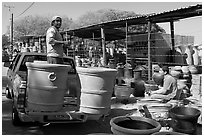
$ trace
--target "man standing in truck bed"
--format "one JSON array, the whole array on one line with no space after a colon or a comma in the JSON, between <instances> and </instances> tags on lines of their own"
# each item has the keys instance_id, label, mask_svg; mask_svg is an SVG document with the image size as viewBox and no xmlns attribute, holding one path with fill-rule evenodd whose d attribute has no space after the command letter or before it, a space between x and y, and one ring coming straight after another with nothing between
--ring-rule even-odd
<instances>
[{"instance_id":1,"label":"man standing in truck bed","mask_svg":"<svg viewBox=\"0 0 204 137\"><path fill-rule=\"evenodd\" d=\"M63 64L63 44L67 45L68 43L68 41L63 41L62 37L59 31L60 26L61 28L62 20L60 16L54 16L52 19L51 23L51 27L47 30L46 36L47 52L47 59L48 63L53 64Z\"/></svg>"}]
</instances>

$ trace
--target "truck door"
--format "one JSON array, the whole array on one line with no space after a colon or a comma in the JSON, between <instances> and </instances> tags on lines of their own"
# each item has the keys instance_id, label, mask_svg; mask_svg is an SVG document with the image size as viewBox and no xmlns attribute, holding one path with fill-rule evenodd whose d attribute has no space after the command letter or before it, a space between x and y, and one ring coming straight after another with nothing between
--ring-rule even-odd
<instances>
[{"instance_id":1,"label":"truck door","mask_svg":"<svg viewBox=\"0 0 204 137\"><path fill-rule=\"evenodd\" d=\"M16 71L15 70L17 67L18 62L21 56L22 55L17 55L14 59L12 63L9 67L7 74L8 79L8 83L9 89L11 89L12 91L13 87L13 83Z\"/></svg>"}]
</instances>

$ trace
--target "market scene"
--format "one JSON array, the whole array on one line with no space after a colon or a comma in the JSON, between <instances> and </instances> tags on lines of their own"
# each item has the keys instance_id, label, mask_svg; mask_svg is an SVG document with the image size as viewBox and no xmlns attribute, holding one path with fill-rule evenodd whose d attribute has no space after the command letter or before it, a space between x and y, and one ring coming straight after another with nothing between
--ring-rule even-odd
<instances>
[{"instance_id":1,"label":"market scene","mask_svg":"<svg viewBox=\"0 0 204 137\"><path fill-rule=\"evenodd\" d=\"M90 12L80 18L77 23L73 23L72 19L68 19L62 15L58 14L47 17L44 22L40 16L33 17L32 15L18 20L13 11L14 7L12 2L3 2L1 7L9 12L10 21L9 19L8 35L2 33L2 135L121 135L202 135L202 40L198 44L196 36L192 35L175 33L177 28L176 23L182 21L194 20L202 18L202 3L189 3L184 6L168 10L158 12L139 15L134 13L110 9L111 10L99 10L94 13ZM28 6L19 16L27 12L41 2L28 2ZM169 34L158 24L167 22L169 30ZM192 23L192 28L197 27L202 33L202 25L198 26ZM94 22L87 24L85 23L91 20ZM184 28L191 32L190 28ZM68 1L63 4L69 4ZM51 4L47 1L47 5Z\"/></svg>"}]
</instances>

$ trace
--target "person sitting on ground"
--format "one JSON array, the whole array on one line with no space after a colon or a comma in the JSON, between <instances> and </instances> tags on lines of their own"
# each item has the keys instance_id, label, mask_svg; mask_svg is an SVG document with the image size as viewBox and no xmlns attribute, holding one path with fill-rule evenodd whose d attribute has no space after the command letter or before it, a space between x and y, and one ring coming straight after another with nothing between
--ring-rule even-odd
<instances>
[{"instance_id":1,"label":"person sitting on ground","mask_svg":"<svg viewBox=\"0 0 204 137\"><path fill-rule=\"evenodd\" d=\"M178 91L177 84L177 79L172 76L169 74L169 70L168 66L163 66L160 70L159 72L164 75L163 87L160 88L160 89L153 91L151 91L150 96L151 98L155 98L160 99L170 100L176 97L177 89Z\"/></svg>"}]
</instances>

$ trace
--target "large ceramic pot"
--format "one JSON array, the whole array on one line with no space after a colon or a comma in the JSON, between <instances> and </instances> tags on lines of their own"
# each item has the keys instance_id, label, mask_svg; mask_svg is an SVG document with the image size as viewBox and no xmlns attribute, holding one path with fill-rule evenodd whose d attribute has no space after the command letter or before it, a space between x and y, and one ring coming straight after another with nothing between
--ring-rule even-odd
<instances>
[{"instance_id":1,"label":"large ceramic pot","mask_svg":"<svg viewBox=\"0 0 204 137\"><path fill-rule=\"evenodd\" d=\"M27 62L26 65L28 69L27 91L28 102L27 104L29 109L36 111L57 111L61 109L62 109L64 101L64 95L65 93L68 89L67 83L68 79L68 72L71 68L72 67L68 65L54 64L48 64L36 63Z\"/></svg>"},{"instance_id":2,"label":"large ceramic pot","mask_svg":"<svg viewBox=\"0 0 204 137\"><path fill-rule=\"evenodd\" d=\"M81 85L81 89L80 106L80 111L85 113L90 114L104 115L108 113L110 109L111 101L112 94L114 90L115 81L116 73L117 72L116 69L114 69L95 67L86 68L80 67L78 67L76 68L78 73Z\"/></svg>"},{"instance_id":3,"label":"large ceramic pot","mask_svg":"<svg viewBox=\"0 0 204 137\"><path fill-rule=\"evenodd\" d=\"M110 123L111 127L111 132L112 130L113 134L122 135L147 135L152 134L159 131L161 128L161 127L160 123L152 119L142 117L130 116L131 117L123 116L119 116L111 119Z\"/></svg>"},{"instance_id":4,"label":"large ceramic pot","mask_svg":"<svg viewBox=\"0 0 204 137\"><path fill-rule=\"evenodd\" d=\"M175 107L169 110L170 117L172 118L172 127L174 131L179 132L185 133L188 134L194 134L196 131L198 117L199 117L201 113L200 110L196 109L197 108L185 107Z\"/></svg>"}]
</instances>

